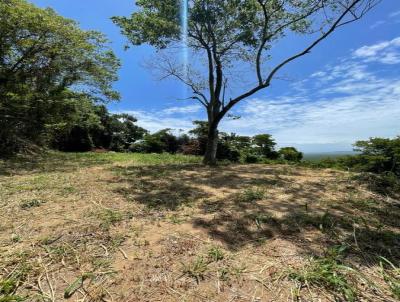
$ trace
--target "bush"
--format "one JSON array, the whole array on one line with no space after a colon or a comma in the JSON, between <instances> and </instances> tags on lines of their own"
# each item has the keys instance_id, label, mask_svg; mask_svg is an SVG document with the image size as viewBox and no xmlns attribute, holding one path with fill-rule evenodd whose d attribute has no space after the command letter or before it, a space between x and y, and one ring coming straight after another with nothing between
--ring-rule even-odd
<instances>
[{"instance_id":1,"label":"bush","mask_svg":"<svg viewBox=\"0 0 400 302\"><path fill-rule=\"evenodd\" d=\"M250 153L246 154L245 154L244 158L244 162L247 163L252 164L257 163L261 161L261 158L257 155Z\"/></svg>"},{"instance_id":2,"label":"bush","mask_svg":"<svg viewBox=\"0 0 400 302\"><path fill-rule=\"evenodd\" d=\"M241 156L240 152L230 145L228 142L221 141L218 143L217 152L217 159L222 160L228 160L232 162L237 162L240 160L240 156Z\"/></svg>"},{"instance_id":3,"label":"bush","mask_svg":"<svg viewBox=\"0 0 400 302\"><path fill-rule=\"evenodd\" d=\"M286 148L282 148L279 150L279 154L284 160L298 162L302 160L303 158L303 153L298 151L298 150L293 147L284 147Z\"/></svg>"},{"instance_id":4,"label":"bush","mask_svg":"<svg viewBox=\"0 0 400 302\"><path fill-rule=\"evenodd\" d=\"M181 147L181 152L186 155L203 155L201 145L198 139L191 139Z\"/></svg>"},{"instance_id":5,"label":"bush","mask_svg":"<svg viewBox=\"0 0 400 302\"><path fill-rule=\"evenodd\" d=\"M396 197L396 196L400 195L400 180L398 176L392 172L386 172L381 174L367 173L361 173L354 178L359 181L367 185L369 189L380 194L383 194Z\"/></svg>"},{"instance_id":6,"label":"bush","mask_svg":"<svg viewBox=\"0 0 400 302\"><path fill-rule=\"evenodd\" d=\"M352 165L360 171L378 173L391 172L400 177L400 136L397 137L393 139L377 138L372 138L367 141L359 141L355 143L355 151L362 153L352 158L353 160Z\"/></svg>"}]
</instances>

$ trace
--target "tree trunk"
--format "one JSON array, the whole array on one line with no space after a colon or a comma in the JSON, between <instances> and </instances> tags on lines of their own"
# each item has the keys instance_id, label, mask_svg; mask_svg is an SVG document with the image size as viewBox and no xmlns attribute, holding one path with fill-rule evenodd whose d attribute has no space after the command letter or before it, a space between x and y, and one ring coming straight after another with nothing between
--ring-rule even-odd
<instances>
[{"instance_id":1,"label":"tree trunk","mask_svg":"<svg viewBox=\"0 0 400 302\"><path fill-rule=\"evenodd\" d=\"M218 136L218 125L210 125L209 129L208 136L206 151L203 161L203 164L211 166L216 165L217 161L216 154L217 156Z\"/></svg>"}]
</instances>

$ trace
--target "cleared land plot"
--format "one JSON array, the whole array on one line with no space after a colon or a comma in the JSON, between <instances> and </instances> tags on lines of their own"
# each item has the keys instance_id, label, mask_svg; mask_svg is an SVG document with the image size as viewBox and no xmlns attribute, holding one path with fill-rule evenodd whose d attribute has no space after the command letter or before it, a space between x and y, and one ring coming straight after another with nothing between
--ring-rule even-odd
<instances>
[{"instance_id":1,"label":"cleared land plot","mask_svg":"<svg viewBox=\"0 0 400 302\"><path fill-rule=\"evenodd\" d=\"M316 170L284 165L234 165L211 168L200 166L198 158L166 155L108 154L59 154L55 153L37 162L0 162L0 301L17 301L18 296L29 301L190 301L398 301L400 294L400 208L397 200L371 192L355 181L350 173L330 170Z\"/></svg>"}]
</instances>

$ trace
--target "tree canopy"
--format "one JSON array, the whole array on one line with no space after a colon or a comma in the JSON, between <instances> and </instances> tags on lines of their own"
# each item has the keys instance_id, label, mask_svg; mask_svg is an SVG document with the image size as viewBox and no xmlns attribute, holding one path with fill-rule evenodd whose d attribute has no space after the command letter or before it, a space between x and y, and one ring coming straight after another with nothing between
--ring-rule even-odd
<instances>
[{"instance_id":1,"label":"tree canopy","mask_svg":"<svg viewBox=\"0 0 400 302\"><path fill-rule=\"evenodd\" d=\"M74 112L84 111L88 103L119 99L118 93L112 89L112 84L117 78L116 73L119 67L119 61L108 46L108 42L104 35L98 32L81 30L74 21L61 17L51 9L40 9L24 0L5 0L0 2L0 139L3 143L0 152L12 152L24 145L32 143L39 144L48 138L46 134L52 129L70 126L76 118L66 113L73 113L72 108L81 107ZM68 117L72 117L72 121L67 121Z\"/></svg>"}]
</instances>

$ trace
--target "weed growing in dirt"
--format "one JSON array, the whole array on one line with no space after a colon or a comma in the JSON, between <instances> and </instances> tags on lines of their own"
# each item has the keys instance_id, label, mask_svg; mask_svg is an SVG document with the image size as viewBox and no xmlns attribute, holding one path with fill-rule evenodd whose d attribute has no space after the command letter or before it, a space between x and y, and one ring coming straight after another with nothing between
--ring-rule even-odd
<instances>
[{"instance_id":1,"label":"weed growing in dirt","mask_svg":"<svg viewBox=\"0 0 400 302\"><path fill-rule=\"evenodd\" d=\"M169 221L174 224L182 224L184 221L184 219L180 218L178 215L174 214L169 217Z\"/></svg>"},{"instance_id":2,"label":"weed growing in dirt","mask_svg":"<svg viewBox=\"0 0 400 302\"><path fill-rule=\"evenodd\" d=\"M220 261L224 259L224 254L221 248L216 246L213 247L208 250L208 255L211 261L216 262Z\"/></svg>"},{"instance_id":3,"label":"weed growing in dirt","mask_svg":"<svg viewBox=\"0 0 400 302\"><path fill-rule=\"evenodd\" d=\"M6 279L4 280L0 280L0 302L16 302L25 301L26 299L16 295L16 292L19 286L19 281L15 279Z\"/></svg>"},{"instance_id":4,"label":"weed growing in dirt","mask_svg":"<svg viewBox=\"0 0 400 302\"><path fill-rule=\"evenodd\" d=\"M347 247L345 246L340 246L329 249L325 256L320 258L311 259L310 263L307 266L300 270L291 271L288 275L290 279L295 280L305 285L309 284L310 286L322 287L334 293L337 293L343 296L346 301L356 301L357 297L357 290L351 280L351 274L356 273L352 268L343 264L344 253Z\"/></svg>"},{"instance_id":5,"label":"weed growing in dirt","mask_svg":"<svg viewBox=\"0 0 400 302\"><path fill-rule=\"evenodd\" d=\"M381 256L381 260L380 264L382 276L384 280L389 287L394 297L395 297L400 300L400 268L395 266L392 262Z\"/></svg>"},{"instance_id":6,"label":"weed growing in dirt","mask_svg":"<svg viewBox=\"0 0 400 302\"><path fill-rule=\"evenodd\" d=\"M28 209L36 207L40 207L41 205L45 203L46 202L41 200L35 199L31 199L33 200L29 200L23 201L21 202L20 207L23 209Z\"/></svg>"},{"instance_id":7,"label":"weed growing in dirt","mask_svg":"<svg viewBox=\"0 0 400 302\"><path fill-rule=\"evenodd\" d=\"M208 268L208 264L203 257L199 256L193 261L187 264L182 263L183 267L183 274L188 276L196 280L197 284L198 283L202 280L204 280L204 276Z\"/></svg>"},{"instance_id":8,"label":"weed growing in dirt","mask_svg":"<svg viewBox=\"0 0 400 302\"><path fill-rule=\"evenodd\" d=\"M82 287L85 280L90 279L94 279L94 274L90 273L86 273L81 276L80 276L71 284L65 289L64 294L64 298L67 299L71 298L75 293L78 290Z\"/></svg>"},{"instance_id":9,"label":"weed growing in dirt","mask_svg":"<svg viewBox=\"0 0 400 302\"><path fill-rule=\"evenodd\" d=\"M261 200L265 198L266 193L264 189L255 187L256 188L249 188L242 191L239 195L238 200L241 202L251 202Z\"/></svg>"},{"instance_id":10,"label":"weed growing in dirt","mask_svg":"<svg viewBox=\"0 0 400 302\"><path fill-rule=\"evenodd\" d=\"M97 215L101 222L101 227L106 230L120 222L124 219L124 218L123 214L115 210L109 209L105 209L100 212Z\"/></svg>"},{"instance_id":11,"label":"weed growing in dirt","mask_svg":"<svg viewBox=\"0 0 400 302\"><path fill-rule=\"evenodd\" d=\"M11 240L13 243L17 243L21 241L22 239L20 235L16 234L12 234L11 239Z\"/></svg>"}]
</instances>

